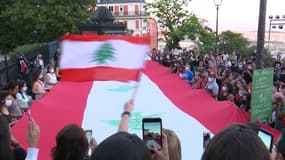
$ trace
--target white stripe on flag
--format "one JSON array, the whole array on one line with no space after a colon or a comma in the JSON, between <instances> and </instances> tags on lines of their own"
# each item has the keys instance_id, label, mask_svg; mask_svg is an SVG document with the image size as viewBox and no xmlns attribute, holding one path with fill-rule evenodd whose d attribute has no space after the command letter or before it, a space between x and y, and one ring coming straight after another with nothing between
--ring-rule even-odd
<instances>
[{"instance_id":1,"label":"white stripe on flag","mask_svg":"<svg viewBox=\"0 0 285 160\"><path fill-rule=\"evenodd\" d=\"M161 117L162 119L163 127L174 130L180 139L182 147L182 159L186 160L188 159L195 160L199 160L203 152L203 132L209 132L204 126L191 116L183 112L172 103L163 93L156 84L151 81L144 73L142 76L140 87L135 102L135 108L131 118L129 130L130 133L135 133L142 138L141 123L142 117ZM131 97L133 89L134 83L125 83L112 81L104 82L95 81L89 95L87 105L84 114L84 118L82 122L82 127L85 129L93 129L93 135L96 139L99 142L117 131L120 118L120 114L123 110L124 103Z\"/></svg>"},{"instance_id":2,"label":"white stripe on flag","mask_svg":"<svg viewBox=\"0 0 285 160\"><path fill-rule=\"evenodd\" d=\"M126 68L133 69L142 68L144 63L143 59L144 60L147 54L147 50L149 49L149 46L145 44L139 44L131 43L126 41L120 40L97 41L72 41L64 40L61 45L62 49L62 57L60 65L61 69L87 68L99 66L106 66L120 68ZM114 53L115 59L114 61L108 61L106 65L98 65L94 62L92 62L92 58L94 58L95 51L98 51L99 47L106 42L110 43L114 49L115 55Z\"/></svg>"}]
</instances>

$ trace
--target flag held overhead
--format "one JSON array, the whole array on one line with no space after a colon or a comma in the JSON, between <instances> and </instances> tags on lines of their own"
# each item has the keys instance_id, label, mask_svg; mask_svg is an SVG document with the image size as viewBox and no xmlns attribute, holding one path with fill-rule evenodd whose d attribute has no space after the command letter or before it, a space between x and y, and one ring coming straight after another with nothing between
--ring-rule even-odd
<instances>
[{"instance_id":1,"label":"flag held overhead","mask_svg":"<svg viewBox=\"0 0 285 160\"><path fill-rule=\"evenodd\" d=\"M66 35L61 38L61 46L62 52L60 66L63 81L79 81L108 80L127 81L132 80L139 81L139 74L143 68L146 56L149 49L149 38L145 37L119 36L104 36L82 35Z\"/></svg>"}]
</instances>

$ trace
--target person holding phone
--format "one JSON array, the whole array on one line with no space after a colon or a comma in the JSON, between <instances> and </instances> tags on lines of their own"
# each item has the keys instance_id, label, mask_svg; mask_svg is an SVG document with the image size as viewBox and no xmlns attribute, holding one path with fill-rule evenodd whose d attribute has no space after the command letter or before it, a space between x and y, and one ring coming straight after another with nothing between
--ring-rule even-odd
<instances>
[{"instance_id":1,"label":"person holding phone","mask_svg":"<svg viewBox=\"0 0 285 160\"><path fill-rule=\"evenodd\" d=\"M269 151L266 147L262 141L254 131L250 128L245 125L239 124L235 124L226 128L217 134L211 139L209 143L205 149L205 151L202 156L202 160L270 160L270 156Z\"/></svg>"},{"instance_id":2,"label":"person holding phone","mask_svg":"<svg viewBox=\"0 0 285 160\"><path fill-rule=\"evenodd\" d=\"M137 136L133 134L128 134L128 125L130 117L134 107L134 101L131 99L125 103L123 112L121 115L122 118L118 130L118 132L112 135L99 144L96 149L91 156L91 160L133 160L169 160L168 151L168 146L166 134L162 133L163 142L163 146L162 150L158 150L155 148L153 148L154 154L151 154L149 150L141 139Z\"/></svg>"},{"instance_id":3,"label":"person holding phone","mask_svg":"<svg viewBox=\"0 0 285 160\"><path fill-rule=\"evenodd\" d=\"M52 152L52 159L55 160L83 160L87 158L88 158L88 152L89 146L86 134L82 128L75 124L69 124L63 128L57 133L56 138L56 144L52 149L51 154ZM93 153L97 145L95 139L92 139L90 145Z\"/></svg>"},{"instance_id":4,"label":"person holding phone","mask_svg":"<svg viewBox=\"0 0 285 160\"><path fill-rule=\"evenodd\" d=\"M271 159L274 160L285 160L285 130L284 128L281 132L276 144L276 146L275 144L271 154Z\"/></svg>"},{"instance_id":5,"label":"person holding phone","mask_svg":"<svg viewBox=\"0 0 285 160\"><path fill-rule=\"evenodd\" d=\"M33 119L29 121L27 133L27 141L29 145L27 152L23 149L17 140L11 135L10 130L9 124L7 120L4 116L0 115L0 159L3 160L37 160L39 150L38 148L38 144L40 135L40 131L39 127Z\"/></svg>"}]
</instances>

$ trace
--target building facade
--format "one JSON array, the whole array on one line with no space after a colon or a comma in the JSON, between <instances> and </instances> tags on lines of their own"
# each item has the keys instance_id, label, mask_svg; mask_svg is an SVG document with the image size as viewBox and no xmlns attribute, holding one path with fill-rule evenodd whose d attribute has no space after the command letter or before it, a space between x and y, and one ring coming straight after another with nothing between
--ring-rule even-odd
<instances>
[{"instance_id":1,"label":"building facade","mask_svg":"<svg viewBox=\"0 0 285 160\"><path fill-rule=\"evenodd\" d=\"M138 36L142 36L147 34L148 30L147 17L144 8L145 0L97 0L97 2L96 6L103 6L108 8L111 12L115 18L115 22L122 22L126 24L127 24L127 30L133 34L131 35Z\"/></svg>"}]
</instances>

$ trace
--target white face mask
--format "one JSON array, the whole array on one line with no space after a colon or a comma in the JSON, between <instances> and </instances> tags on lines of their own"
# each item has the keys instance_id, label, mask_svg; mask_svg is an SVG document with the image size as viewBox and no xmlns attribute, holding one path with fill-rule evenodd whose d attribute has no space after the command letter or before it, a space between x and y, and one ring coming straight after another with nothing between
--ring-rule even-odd
<instances>
[{"instance_id":1,"label":"white face mask","mask_svg":"<svg viewBox=\"0 0 285 160\"><path fill-rule=\"evenodd\" d=\"M212 80L214 79L209 77L208 80L210 82L214 81Z\"/></svg>"},{"instance_id":2,"label":"white face mask","mask_svg":"<svg viewBox=\"0 0 285 160\"><path fill-rule=\"evenodd\" d=\"M5 106L10 107L12 104L13 103L12 100L5 100Z\"/></svg>"},{"instance_id":3,"label":"white face mask","mask_svg":"<svg viewBox=\"0 0 285 160\"><path fill-rule=\"evenodd\" d=\"M39 79L42 79L43 77L42 73L39 77Z\"/></svg>"},{"instance_id":4,"label":"white face mask","mask_svg":"<svg viewBox=\"0 0 285 160\"><path fill-rule=\"evenodd\" d=\"M222 90L225 91L227 90L227 87L222 87Z\"/></svg>"},{"instance_id":5,"label":"white face mask","mask_svg":"<svg viewBox=\"0 0 285 160\"><path fill-rule=\"evenodd\" d=\"M27 91L27 87L25 85L22 89L22 92L26 92Z\"/></svg>"},{"instance_id":6,"label":"white face mask","mask_svg":"<svg viewBox=\"0 0 285 160\"><path fill-rule=\"evenodd\" d=\"M54 69L50 69L49 71L50 73L54 73Z\"/></svg>"}]
</instances>

